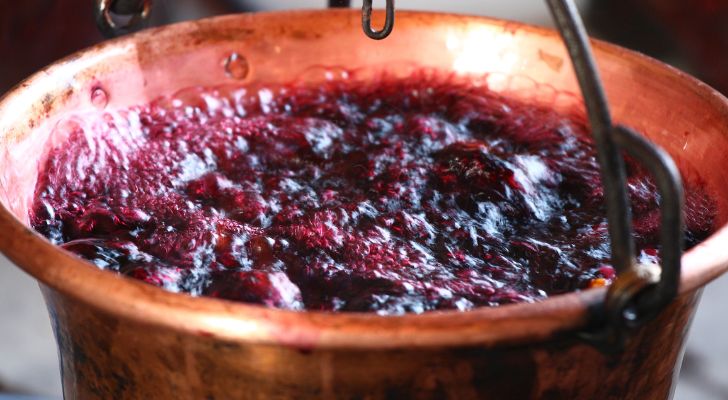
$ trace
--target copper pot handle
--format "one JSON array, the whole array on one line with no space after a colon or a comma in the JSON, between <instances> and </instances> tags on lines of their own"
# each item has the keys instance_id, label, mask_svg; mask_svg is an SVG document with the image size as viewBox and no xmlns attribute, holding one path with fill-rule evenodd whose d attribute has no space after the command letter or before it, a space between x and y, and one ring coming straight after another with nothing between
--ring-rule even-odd
<instances>
[{"instance_id":1,"label":"copper pot handle","mask_svg":"<svg viewBox=\"0 0 728 400\"><path fill-rule=\"evenodd\" d=\"M364 32L370 39L381 40L387 37L392 32L394 25L394 0L386 0L385 17L385 22L383 28L380 30L375 30L371 24L371 17L373 5L373 0L364 0L362 6L362 27Z\"/></svg>"},{"instance_id":2,"label":"copper pot handle","mask_svg":"<svg viewBox=\"0 0 728 400\"><path fill-rule=\"evenodd\" d=\"M593 312L593 322L591 328L580 335L605 352L615 352L623 349L631 331L653 318L676 297L680 278L683 241L683 188L680 174L674 162L666 152L629 128L612 124L607 100L583 23L572 0L546 0L569 53L582 93L597 149L605 195L611 247L612 262L618 273L618 279L610 286L602 308ZM655 179L661 201L660 207L661 219L660 228L661 266L637 264L623 161L620 150L626 151L650 171Z\"/></svg>"},{"instance_id":3,"label":"copper pot handle","mask_svg":"<svg viewBox=\"0 0 728 400\"><path fill-rule=\"evenodd\" d=\"M628 270L619 274L618 279L610 286L602 309L594 311L592 329L580 333L581 337L605 352L612 353L622 351L632 331L659 314L677 295L680 280L684 225L682 209L684 201L684 196L680 173L672 158L661 148L651 143L641 135L625 126L617 125L611 131L617 145L646 167L653 176L660 196L660 230L661 268L653 264L639 264L634 261Z\"/></svg>"}]
</instances>

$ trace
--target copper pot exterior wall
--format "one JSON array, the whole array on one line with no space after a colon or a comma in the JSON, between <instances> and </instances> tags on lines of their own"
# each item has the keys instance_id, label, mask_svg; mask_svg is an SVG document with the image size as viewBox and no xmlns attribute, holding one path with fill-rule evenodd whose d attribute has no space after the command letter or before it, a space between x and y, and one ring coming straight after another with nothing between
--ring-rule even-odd
<instances>
[{"instance_id":1,"label":"copper pot exterior wall","mask_svg":"<svg viewBox=\"0 0 728 400\"><path fill-rule=\"evenodd\" d=\"M568 334L559 335L548 342L491 348L475 346L376 350L298 348L222 341L203 335L189 335L161 328L122 321L43 286L59 348L65 399L431 399L667 399L671 397L689 324L699 298L699 291L684 294L655 320L640 330L624 353L614 356L605 355Z\"/></svg>"}]
</instances>

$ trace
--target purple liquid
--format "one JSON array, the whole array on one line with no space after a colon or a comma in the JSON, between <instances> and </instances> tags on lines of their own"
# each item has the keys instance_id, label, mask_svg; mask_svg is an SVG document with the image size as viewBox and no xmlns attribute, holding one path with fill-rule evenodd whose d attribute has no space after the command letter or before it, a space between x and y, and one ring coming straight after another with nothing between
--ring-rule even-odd
<instances>
[{"instance_id":1,"label":"purple liquid","mask_svg":"<svg viewBox=\"0 0 728 400\"><path fill-rule=\"evenodd\" d=\"M190 89L179 100L164 99L114 115L100 115L84 129L77 128L62 146L53 150L39 179L31 219L33 227L54 242L104 268L170 290L289 309L367 311L394 314L539 301L547 296L611 283L615 274L611 266L601 185L593 146L583 119L562 115L444 79L420 77L367 83L332 82L319 87L288 86L256 91ZM635 234L641 262L655 262L659 259L658 240L659 213L654 184L634 162L628 161L629 190L634 212ZM688 187L686 244L690 247L708 236L713 228L712 203L700 187Z\"/></svg>"}]
</instances>

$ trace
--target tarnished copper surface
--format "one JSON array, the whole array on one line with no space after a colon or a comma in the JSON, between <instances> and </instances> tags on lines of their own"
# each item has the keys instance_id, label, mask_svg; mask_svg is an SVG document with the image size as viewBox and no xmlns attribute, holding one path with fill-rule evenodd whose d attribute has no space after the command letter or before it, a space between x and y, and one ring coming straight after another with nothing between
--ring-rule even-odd
<instances>
[{"instance_id":1,"label":"tarnished copper surface","mask_svg":"<svg viewBox=\"0 0 728 400\"><path fill-rule=\"evenodd\" d=\"M430 346L421 349L399 348L350 348L330 349L302 346L264 345L181 334L174 330L152 328L104 313L91 313L85 304L77 302L44 288L60 349L64 388L67 398L163 399L277 399L281 398L340 399L457 399L665 399L671 392L676 373L673 368L682 355L682 346L690 317L699 297L694 293L683 295L658 319L646 326L622 355L607 356L567 334L557 335L544 343L535 342L512 346Z\"/></svg>"},{"instance_id":2,"label":"tarnished copper surface","mask_svg":"<svg viewBox=\"0 0 728 400\"><path fill-rule=\"evenodd\" d=\"M361 34L358 12L342 10L239 15L174 25L111 41L77 54L36 74L0 100L0 247L9 258L41 282L61 349L64 388L67 398L517 398L667 398L689 319L697 300L696 290L728 269L728 231L725 227L684 256L680 298L655 321L642 328L625 353L612 359L575 340L573 333L586 324L590 309L604 297L603 288L558 296L540 303L512 305L463 313L449 312L389 317L366 314L333 314L314 312L292 312L174 294L103 271L53 246L27 227L27 213L38 169L50 144L61 139L50 132L70 112L92 108L91 91L101 86L109 95L109 108L129 106L193 85L252 84L297 80L318 81L345 68L405 75L417 65L472 75L495 90L560 109L580 106L575 82L562 43L554 32L510 22L463 16L399 12L396 29L388 39L375 43ZM595 50L616 120L644 133L671 153L691 181L700 181L717 200L719 226L728 220L728 175L721 172L728 159L728 101L713 90L690 77L636 53L602 43L595 43ZM233 52L246 58L249 68L242 81L225 73L224 63Z\"/></svg>"}]
</instances>

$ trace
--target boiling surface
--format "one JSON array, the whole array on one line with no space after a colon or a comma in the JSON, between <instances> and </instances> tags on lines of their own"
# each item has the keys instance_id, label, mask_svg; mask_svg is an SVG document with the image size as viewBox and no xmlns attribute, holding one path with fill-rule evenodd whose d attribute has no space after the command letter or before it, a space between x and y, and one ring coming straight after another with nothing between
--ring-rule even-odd
<instances>
[{"instance_id":1,"label":"boiling surface","mask_svg":"<svg viewBox=\"0 0 728 400\"><path fill-rule=\"evenodd\" d=\"M616 276L609 262L609 247L603 195L594 148L582 117L565 116L441 77L423 74L407 79L386 79L363 82L334 81L316 86L291 85L265 88L193 88L144 106L76 117L59 126L69 138L51 152L39 180L31 220L34 227L52 241L99 266L169 290L289 309L364 311L394 314L538 301L554 294L609 284ZM654 184L638 165L628 159L628 183L640 262L658 262L659 201ZM700 187L688 187L686 245L691 246L708 236L713 226L712 204Z\"/></svg>"}]
</instances>

